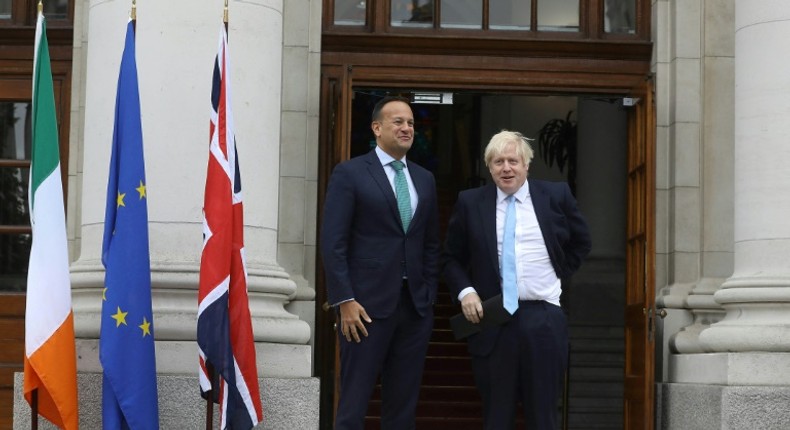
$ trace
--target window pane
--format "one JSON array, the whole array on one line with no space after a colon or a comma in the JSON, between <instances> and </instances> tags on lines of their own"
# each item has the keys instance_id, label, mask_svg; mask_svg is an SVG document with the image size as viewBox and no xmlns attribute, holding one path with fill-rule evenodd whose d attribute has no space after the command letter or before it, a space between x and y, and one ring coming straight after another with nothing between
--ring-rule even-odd
<instances>
[{"instance_id":1,"label":"window pane","mask_svg":"<svg viewBox=\"0 0 790 430\"><path fill-rule=\"evenodd\" d=\"M578 31L579 27L579 0L538 0L538 31Z\"/></svg>"},{"instance_id":2,"label":"window pane","mask_svg":"<svg viewBox=\"0 0 790 430\"><path fill-rule=\"evenodd\" d=\"M0 19L9 19L11 18L12 2L11 0L0 0Z\"/></svg>"},{"instance_id":3,"label":"window pane","mask_svg":"<svg viewBox=\"0 0 790 430\"><path fill-rule=\"evenodd\" d=\"M49 19L68 19L68 0L47 0L43 2L43 12L45 17Z\"/></svg>"},{"instance_id":4,"label":"window pane","mask_svg":"<svg viewBox=\"0 0 790 430\"><path fill-rule=\"evenodd\" d=\"M28 102L0 102L0 159L26 160L30 158L30 110L31 104Z\"/></svg>"},{"instance_id":5,"label":"window pane","mask_svg":"<svg viewBox=\"0 0 790 430\"><path fill-rule=\"evenodd\" d=\"M433 27L434 18L433 13L433 0L392 0L391 5L391 26L422 27Z\"/></svg>"},{"instance_id":6,"label":"window pane","mask_svg":"<svg viewBox=\"0 0 790 430\"><path fill-rule=\"evenodd\" d=\"M31 243L31 234L0 234L0 291L5 292L12 291L16 292L25 290L27 269ZM11 168L0 168L0 225L29 226L29 215L27 199L27 193L29 169Z\"/></svg>"},{"instance_id":7,"label":"window pane","mask_svg":"<svg viewBox=\"0 0 790 430\"><path fill-rule=\"evenodd\" d=\"M335 0L334 19L334 25L356 25L361 26L365 24L366 18L366 0Z\"/></svg>"},{"instance_id":8,"label":"window pane","mask_svg":"<svg viewBox=\"0 0 790 430\"><path fill-rule=\"evenodd\" d=\"M446 28L455 28L478 29L482 29L482 2L479 0L441 0L441 27Z\"/></svg>"},{"instance_id":9,"label":"window pane","mask_svg":"<svg viewBox=\"0 0 790 430\"><path fill-rule=\"evenodd\" d=\"M620 33L635 34L635 0L606 0L605 5L605 31L609 33Z\"/></svg>"},{"instance_id":10,"label":"window pane","mask_svg":"<svg viewBox=\"0 0 790 430\"><path fill-rule=\"evenodd\" d=\"M512 30L529 30L531 17L531 2L526 0L490 0L489 7L490 19L489 26L490 29Z\"/></svg>"},{"instance_id":11,"label":"window pane","mask_svg":"<svg viewBox=\"0 0 790 430\"><path fill-rule=\"evenodd\" d=\"M0 225L9 226L30 226L29 218L28 195L29 168L0 168Z\"/></svg>"},{"instance_id":12,"label":"window pane","mask_svg":"<svg viewBox=\"0 0 790 430\"><path fill-rule=\"evenodd\" d=\"M0 235L0 292L21 292L25 291L27 272L31 243L31 234L19 234L17 235Z\"/></svg>"}]
</instances>

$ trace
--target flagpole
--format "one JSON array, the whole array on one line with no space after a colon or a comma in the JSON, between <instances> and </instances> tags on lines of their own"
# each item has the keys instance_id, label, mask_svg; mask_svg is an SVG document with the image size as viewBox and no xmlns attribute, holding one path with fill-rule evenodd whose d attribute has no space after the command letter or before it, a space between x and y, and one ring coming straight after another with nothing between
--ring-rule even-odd
<instances>
[{"instance_id":1,"label":"flagpole","mask_svg":"<svg viewBox=\"0 0 790 430\"><path fill-rule=\"evenodd\" d=\"M210 362L206 361L206 371L209 376L209 378L212 388L206 394L206 400L207 404L206 409L206 430L212 430L213 426L213 400L216 382L215 384L216 378L214 378L214 370L213 366Z\"/></svg>"},{"instance_id":2,"label":"flagpole","mask_svg":"<svg viewBox=\"0 0 790 430\"><path fill-rule=\"evenodd\" d=\"M213 415L214 393L216 389L216 386L219 382L218 378L215 378L215 370L212 364L207 359L206 364L206 369L212 388L207 394L206 401L207 399L206 420L206 430L213 430ZM227 33L228 23L228 0L224 0L223 15L223 23L225 28L225 32Z\"/></svg>"},{"instance_id":3,"label":"flagpole","mask_svg":"<svg viewBox=\"0 0 790 430\"><path fill-rule=\"evenodd\" d=\"M213 415L214 393L216 389L216 385L215 381L219 381L214 376L215 369L211 363L206 360L206 371L212 388L206 394L206 430L212 430L213 426ZM223 17L223 23L227 34L228 27L228 0L224 0Z\"/></svg>"},{"instance_id":4,"label":"flagpole","mask_svg":"<svg viewBox=\"0 0 790 430\"><path fill-rule=\"evenodd\" d=\"M32 390L31 397L31 430L38 430L38 389L36 388ZM37 11L39 15L43 13L43 4L42 0L39 0L37 7Z\"/></svg>"},{"instance_id":5,"label":"flagpole","mask_svg":"<svg viewBox=\"0 0 790 430\"><path fill-rule=\"evenodd\" d=\"M206 364L207 372L209 376L212 388L207 395L206 426L206 430L212 430L213 426L213 404L214 392L216 389L216 385L215 381L219 381L214 376L215 369L212 364L207 361ZM228 0L224 0L223 15L223 22L226 34L228 30L228 22L229 18L228 5Z\"/></svg>"},{"instance_id":6,"label":"flagpole","mask_svg":"<svg viewBox=\"0 0 790 430\"><path fill-rule=\"evenodd\" d=\"M219 381L214 376L215 369L214 369L213 365L208 362L206 364L207 370L212 386L212 390L208 392L207 402L206 430L212 430L213 426L213 404L214 392L216 389L216 385L215 381ZM228 5L228 0L224 0L223 15L223 22L226 34L228 30L228 22L229 18Z\"/></svg>"},{"instance_id":7,"label":"flagpole","mask_svg":"<svg viewBox=\"0 0 790 430\"><path fill-rule=\"evenodd\" d=\"M38 388L34 388L31 393L31 430L38 430ZM43 15L43 0L39 0L37 5L37 9L38 15Z\"/></svg>"},{"instance_id":8,"label":"flagpole","mask_svg":"<svg viewBox=\"0 0 790 430\"><path fill-rule=\"evenodd\" d=\"M214 397L219 406L220 427L248 429L262 421L263 417L247 285L244 251L243 228L243 206L240 176L233 125L228 38L228 1L224 0L225 7L212 74L209 152L204 200L204 228L212 234L205 234L201 260L197 337L200 348L201 372L201 390L204 397L213 387ZM208 380L207 363L213 364L213 380Z\"/></svg>"},{"instance_id":9,"label":"flagpole","mask_svg":"<svg viewBox=\"0 0 790 430\"><path fill-rule=\"evenodd\" d=\"M32 390L31 397L31 408L32 412L31 417L31 430L38 430L38 388Z\"/></svg>"}]
</instances>

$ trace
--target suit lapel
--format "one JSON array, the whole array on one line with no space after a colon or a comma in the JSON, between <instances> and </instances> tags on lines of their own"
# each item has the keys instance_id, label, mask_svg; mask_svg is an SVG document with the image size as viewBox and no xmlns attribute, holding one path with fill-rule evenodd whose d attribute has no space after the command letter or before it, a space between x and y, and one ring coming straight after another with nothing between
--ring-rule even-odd
<instances>
[{"instance_id":1,"label":"suit lapel","mask_svg":"<svg viewBox=\"0 0 790 430\"><path fill-rule=\"evenodd\" d=\"M429 189L429 180L416 168L413 162L409 161L408 173L410 176L418 197L418 203L410 224L409 229L410 231L414 225L419 223L425 212L428 205L427 200L430 194Z\"/></svg>"},{"instance_id":2,"label":"suit lapel","mask_svg":"<svg viewBox=\"0 0 790 430\"><path fill-rule=\"evenodd\" d=\"M547 246L549 243L547 238L554 237L552 228L550 223L546 221L546 217L549 212L550 197L545 188L541 186L537 181L528 181L530 194L537 219Z\"/></svg>"},{"instance_id":3,"label":"suit lapel","mask_svg":"<svg viewBox=\"0 0 790 430\"><path fill-rule=\"evenodd\" d=\"M496 198L497 194L495 185L489 185L484 191L483 197L478 203L479 222L482 227L488 249L486 249L492 264L499 271L499 261L497 249L496 218Z\"/></svg>"}]
</instances>

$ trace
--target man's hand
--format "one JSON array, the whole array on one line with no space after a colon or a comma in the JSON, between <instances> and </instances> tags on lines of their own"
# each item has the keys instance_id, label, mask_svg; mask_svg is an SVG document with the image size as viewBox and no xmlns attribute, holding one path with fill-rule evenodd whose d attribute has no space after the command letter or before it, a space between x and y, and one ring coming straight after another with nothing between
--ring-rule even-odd
<instances>
[{"instance_id":1,"label":"man's hand","mask_svg":"<svg viewBox=\"0 0 790 430\"><path fill-rule=\"evenodd\" d=\"M355 300L351 300L340 304L341 330L342 335L350 342L352 339L357 343L361 342L360 332L363 336L367 337L368 333L363 322L371 323L372 319L368 316L364 308Z\"/></svg>"},{"instance_id":2,"label":"man's hand","mask_svg":"<svg viewBox=\"0 0 790 430\"><path fill-rule=\"evenodd\" d=\"M471 322L477 324L483 317L483 311L482 302L478 294L474 292L470 292L464 296L461 302L462 311L466 319Z\"/></svg>"}]
</instances>

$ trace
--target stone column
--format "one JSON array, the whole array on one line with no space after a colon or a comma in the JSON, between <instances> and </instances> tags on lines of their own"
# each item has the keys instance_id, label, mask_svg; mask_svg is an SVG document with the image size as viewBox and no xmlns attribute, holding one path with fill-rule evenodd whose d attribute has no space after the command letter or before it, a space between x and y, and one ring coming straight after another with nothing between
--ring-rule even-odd
<instances>
[{"instance_id":1,"label":"stone column","mask_svg":"<svg viewBox=\"0 0 790 430\"><path fill-rule=\"evenodd\" d=\"M202 241L202 207L207 162L211 82L222 16L222 1L211 5L182 0L162 2L137 2L137 58L146 162L154 320L158 373L194 375L197 369L196 336L197 290ZM245 236L250 304L260 377L310 377L311 371L310 329L309 325L283 308L296 294L296 285L277 261L283 23L283 1L251 0L231 3L229 30L234 115L245 203ZM84 2L87 11L87 59L85 67L84 154L81 196L82 201L81 254L72 267L75 321L80 351L80 371L99 371L97 348L104 271L101 260L104 209L116 88L129 1Z\"/></svg>"},{"instance_id":2,"label":"stone column","mask_svg":"<svg viewBox=\"0 0 790 430\"><path fill-rule=\"evenodd\" d=\"M671 351L679 353L699 353L705 351L698 338L700 332L722 319L724 313L721 307L714 299L714 294L733 269L733 156L734 82L734 2L728 1L702 2L700 9L701 19L692 19L690 24L676 26L678 33L674 37L679 40L694 40L693 45L701 48L701 123L685 124L684 129L692 128L694 138L700 138L700 149L677 154L675 170L679 175L701 181L700 232L701 245L700 262L701 277L685 299L685 304L694 319L693 323L674 335L670 340ZM691 146L692 141L687 134L680 134L676 147ZM694 15L687 9L677 11L685 16ZM700 34L699 41L689 35ZM671 315L670 321L677 315Z\"/></svg>"},{"instance_id":3,"label":"stone column","mask_svg":"<svg viewBox=\"0 0 790 430\"><path fill-rule=\"evenodd\" d=\"M735 27L735 66L734 247L734 273L713 296L727 311L725 319L700 333L700 340L710 352L790 352L790 225L787 221L787 214L790 209L790 147L787 142L790 126L787 119L790 114L790 84L786 76L790 68L790 58L781 54L785 42L790 35L790 3L780 0L756 2L745 0L736 2ZM769 385L790 384L790 375L780 369L787 365L764 369ZM790 356L783 355L783 362L790 363Z\"/></svg>"}]
</instances>

